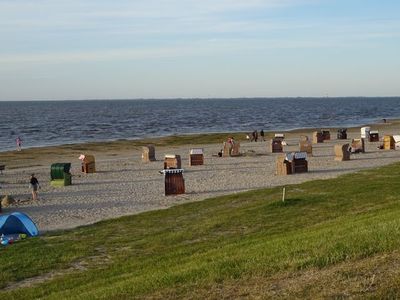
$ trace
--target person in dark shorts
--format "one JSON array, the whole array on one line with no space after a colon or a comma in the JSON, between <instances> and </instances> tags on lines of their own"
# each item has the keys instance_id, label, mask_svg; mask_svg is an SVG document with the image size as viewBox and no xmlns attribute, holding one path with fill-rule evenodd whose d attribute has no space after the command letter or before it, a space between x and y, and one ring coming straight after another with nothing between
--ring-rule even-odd
<instances>
[{"instance_id":1,"label":"person in dark shorts","mask_svg":"<svg viewBox=\"0 0 400 300\"><path fill-rule=\"evenodd\" d=\"M38 190L40 187L39 183L36 177L35 178L35 174L31 174L30 183L29 185L32 193L32 200L38 200Z\"/></svg>"},{"instance_id":2,"label":"person in dark shorts","mask_svg":"<svg viewBox=\"0 0 400 300\"><path fill-rule=\"evenodd\" d=\"M258 134L257 130L253 131L252 134L251 143L253 141L257 142L258 138Z\"/></svg>"}]
</instances>

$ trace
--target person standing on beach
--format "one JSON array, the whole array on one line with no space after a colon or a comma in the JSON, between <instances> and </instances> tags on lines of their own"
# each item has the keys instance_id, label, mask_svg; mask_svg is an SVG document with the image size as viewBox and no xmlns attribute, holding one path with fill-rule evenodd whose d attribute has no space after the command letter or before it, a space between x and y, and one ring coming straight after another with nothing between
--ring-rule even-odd
<instances>
[{"instance_id":1,"label":"person standing on beach","mask_svg":"<svg viewBox=\"0 0 400 300\"><path fill-rule=\"evenodd\" d=\"M260 132L261 140L264 141L265 141L264 134L264 132L262 128Z\"/></svg>"},{"instance_id":2,"label":"person standing on beach","mask_svg":"<svg viewBox=\"0 0 400 300\"><path fill-rule=\"evenodd\" d=\"M256 131L253 131L252 134L251 141L250 139L251 143L253 141L257 141L256 138Z\"/></svg>"},{"instance_id":3,"label":"person standing on beach","mask_svg":"<svg viewBox=\"0 0 400 300\"><path fill-rule=\"evenodd\" d=\"M18 136L16 139L16 143L17 151L21 151L22 143L22 139Z\"/></svg>"},{"instance_id":4,"label":"person standing on beach","mask_svg":"<svg viewBox=\"0 0 400 300\"><path fill-rule=\"evenodd\" d=\"M229 155L231 155L235 142L234 138L233 137L229 137L227 141L227 142L229 145Z\"/></svg>"},{"instance_id":5,"label":"person standing on beach","mask_svg":"<svg viewBox=\"0 0 400 300\"><path fill-rule=\"evenodd\" d=\"M38 201L38 190L40 187L39 183L36 177L35 178L35 174L31 174L30 182L30 186L29 184L32 194L32 200L36 201L37 199Z\"/></svg>"}]
</instances>

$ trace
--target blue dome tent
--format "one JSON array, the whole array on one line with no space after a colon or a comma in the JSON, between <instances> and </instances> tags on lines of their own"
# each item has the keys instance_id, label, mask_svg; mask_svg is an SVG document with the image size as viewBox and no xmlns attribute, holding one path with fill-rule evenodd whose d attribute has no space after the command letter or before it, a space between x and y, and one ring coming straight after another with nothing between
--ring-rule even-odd
<instances>
[{"instance_id":1,"label":"blue dome tent","mask_svg":"<svg viewBox=\"0 0 400 300\"><path fill-rule=\"evenodd\" d=\"M38 236L38 229L34 223L26 214L18 212L13 213L8 215L0 215L0 235L5 234L3 235L19 234L23 233L29 236Z\"/></svg>"}]
</instances>

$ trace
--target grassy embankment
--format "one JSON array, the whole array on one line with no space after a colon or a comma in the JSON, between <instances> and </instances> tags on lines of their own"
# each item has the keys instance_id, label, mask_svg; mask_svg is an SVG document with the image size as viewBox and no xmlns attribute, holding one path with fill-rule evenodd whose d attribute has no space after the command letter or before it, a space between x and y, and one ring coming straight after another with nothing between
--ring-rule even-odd
<instances>
[{"instance_id":1,"label":"grassy embankment","mask_svg":"<svg viewBox=\"0 0 400 300\"><path fill-rule=\"evenodd\" d=\"M16 298L84 299L97 298L189 298L282 297L290 298L297 297L400 297L400 163L382 168L343 176L336 179L314 181L288 187L286 202L281 202L281 188L265 189L216 198L108 221L63 232L54 232L0 249L0 296L5 299Z\"/></svg>"}]
</instances>

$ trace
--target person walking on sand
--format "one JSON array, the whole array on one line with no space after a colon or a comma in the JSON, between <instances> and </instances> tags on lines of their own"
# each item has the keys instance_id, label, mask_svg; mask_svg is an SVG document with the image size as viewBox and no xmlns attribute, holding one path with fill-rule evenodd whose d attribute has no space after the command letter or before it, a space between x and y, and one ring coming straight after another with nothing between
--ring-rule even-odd
<instances>
[{"instance_id":1,"label":"person walking on sand","mask_svg":"<svg viewBox=\"0 0 400 300\"><path fill-rule=\"evenodd\" d=\"M261 140L264 141L265 141L264 134L264 132L262 128L260 132Z\"/></svg>"},{"instance_id":2,"label":"person walking on sand","mask_svg":"<svg viewBox=\"0 0 400 300\"><path fill-rule=\"evenodd\" d=\"M31 174L30 183L29 185L32 193L32 200L36 201L37 199L38 201L38 190L40 187L39 183L36 177L35 178L35 174Z\"/></svg>"},{"instance_id":3,"label":"person walking on sand","mask_svg":"<svg viewBox=\"0 0 400 300\"><path fill-rule=\"evenodd\" d=\"M21 151L22 143L22 139L18 136L16 139L16 143L17 151Z\"/></svg>"},{"instance_id":4,"label":"person walking on sand","mask_svg":"<svg viewBox=\"0 0 400 300\"><path fill-rule=\"evenodd\" d=\"M250 142L251 141L252 142L256 140L256 131L253 131L252 134Z\"/></svg>"}]
</instances>

